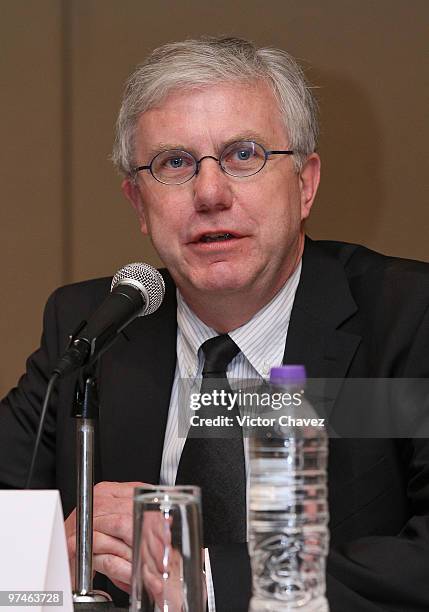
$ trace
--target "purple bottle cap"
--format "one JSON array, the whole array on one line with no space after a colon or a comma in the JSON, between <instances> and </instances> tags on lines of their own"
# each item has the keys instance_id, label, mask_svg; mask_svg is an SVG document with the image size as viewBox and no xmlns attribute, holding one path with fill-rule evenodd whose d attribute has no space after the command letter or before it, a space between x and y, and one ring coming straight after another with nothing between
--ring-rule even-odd
<instances>
[{"instance_id":1,"label":"purple bottle cap","mask_svg":"<svg viewBox=\"0 0 429 612\"><path fill-rule=\"evenodd\" d=\"M286 365L284 366L271 368L270 375L270 382L273 384L302 384L306 382L306 371L304 365Z\"/></svg>"}]
</instances>

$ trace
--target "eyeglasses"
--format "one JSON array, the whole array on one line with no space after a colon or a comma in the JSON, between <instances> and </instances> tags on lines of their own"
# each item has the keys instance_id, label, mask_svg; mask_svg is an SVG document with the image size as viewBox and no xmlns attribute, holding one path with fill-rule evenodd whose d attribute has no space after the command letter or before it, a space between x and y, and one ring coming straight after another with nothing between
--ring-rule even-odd
<instances>
[{"instance_id":1,"label":"eyeglasses","mask_svg":"<svg viewBox=\"0 0 429 612\"><path fill-rule=\"evenodd\" d=\"M222 171L233 177L246 177L254 175L262 170L271 155L294 155L292 150L267 150L261 145L252 141L237 141L227 146L222 152L219 158L210 155L204 156L197 160L191 153L178 149L173 149L159 152L148 165L139 166L133 169L134 175L143 170L149 170L153 177L161 183L175 185L183 184L198 174L201 162L205 159L213 159L218 163Z\"/></svg>"}]
</instances>

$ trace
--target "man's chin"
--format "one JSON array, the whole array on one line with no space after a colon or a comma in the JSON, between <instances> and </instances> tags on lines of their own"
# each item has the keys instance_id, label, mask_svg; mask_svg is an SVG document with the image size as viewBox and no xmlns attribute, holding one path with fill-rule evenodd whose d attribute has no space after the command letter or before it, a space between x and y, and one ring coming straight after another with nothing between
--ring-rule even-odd
<instances>
[{"instance_id":1,"label":"man's chin","mask_svg":"<svg viewBox=\"0 0 429 612\"><path fill-rule=\"evenodd\" d=\"M212 293L218 296L222 294L228 295L245 289L248 283L246 283L244 279L235 275L207 275L207 276L194 279L192 283L193 287L200 292L208 294Z\"/></svg>"},{"instance_id":2,"label":"man's chin","mask_svg":"<svg viewBox=\"0 0 429 612\"><path fill-rule=\"evenodd\" d=\"M255 273L248 269L244 269L244 265L231 265L231 262L226 262L222 261L208 266L191 267L176 270L177 274L172 271L172 275L183 295L188 295L192 294L195 297L197 293L205 296L212 295L218 297L222 295L232 295L237 292L244 292L251 287L255 280Z\"/></svg>"}]
</instances>

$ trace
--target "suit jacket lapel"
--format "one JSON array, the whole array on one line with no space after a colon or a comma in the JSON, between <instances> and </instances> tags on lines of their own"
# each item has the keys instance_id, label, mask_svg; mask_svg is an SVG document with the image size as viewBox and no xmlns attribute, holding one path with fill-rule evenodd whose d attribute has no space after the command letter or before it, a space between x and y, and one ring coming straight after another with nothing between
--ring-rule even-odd
<instances>
[{"instance_id":1,"label":"suit jacket lapel","mask_svg":"<svg viewBox=\"0 0 429 612\"><path fill-rule=\"evenodd\" d=\"M166 294L162 305L156 313L136 319L126 330L124 334L102 358L99 377L100 403L99 435L102 472L100 476L103 480L120 481L141 481L154 484L159 482L159 478L167 419L176 361L176 300L174 284L168 274L163 273L166 283Z\"/></svg>"},{"instance_id":2,"label":"suit jacket lapel","mask_svg":"<svg viewBox=\"0 0 429 612\"><path fill-rule=\"evenodd\" d=\"M328 379L321 390L326 400L324 407L328 416L341 387L341 379L345 377L361 340L360 336L348 332L341 328L358 310L350 291L344 268L341 263L329 255L308 238L306 238L300 282L297 291L291 315L283 363L305 364L308 378L319 378Z\"/></svg>"}]
</instances>

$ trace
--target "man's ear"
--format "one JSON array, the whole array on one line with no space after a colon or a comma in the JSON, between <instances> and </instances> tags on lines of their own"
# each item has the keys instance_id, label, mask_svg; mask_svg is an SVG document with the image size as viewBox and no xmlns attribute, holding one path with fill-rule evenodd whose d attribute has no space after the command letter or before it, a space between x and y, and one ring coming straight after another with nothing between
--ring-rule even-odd
<instances>
[{"instance_id":1,"label":"man's ear","mask_svg":"<svg viewBox=\"0 0 429 612\"><path fill-rule=\"evenodd\" d=\"M312 153L307 159L299 173L299 185L301 196L301 220L305 219L309 216L317 191L320 180L320 170L321 164L319 155L316 153Z\"/></svg>"},{"instance_id":2,"label":"man's ear","mask_svg":"<svg viewBox=\"0 0 429 612\"><path fill-rule=\"evenodd\" d=\"M140 224L141 232L145 235L149 234L144 209L140 191L137 186L130 178L125 178L121 185L122 190L126 198L130 201L138 216Z\"/></svg>"}]
</instances>

